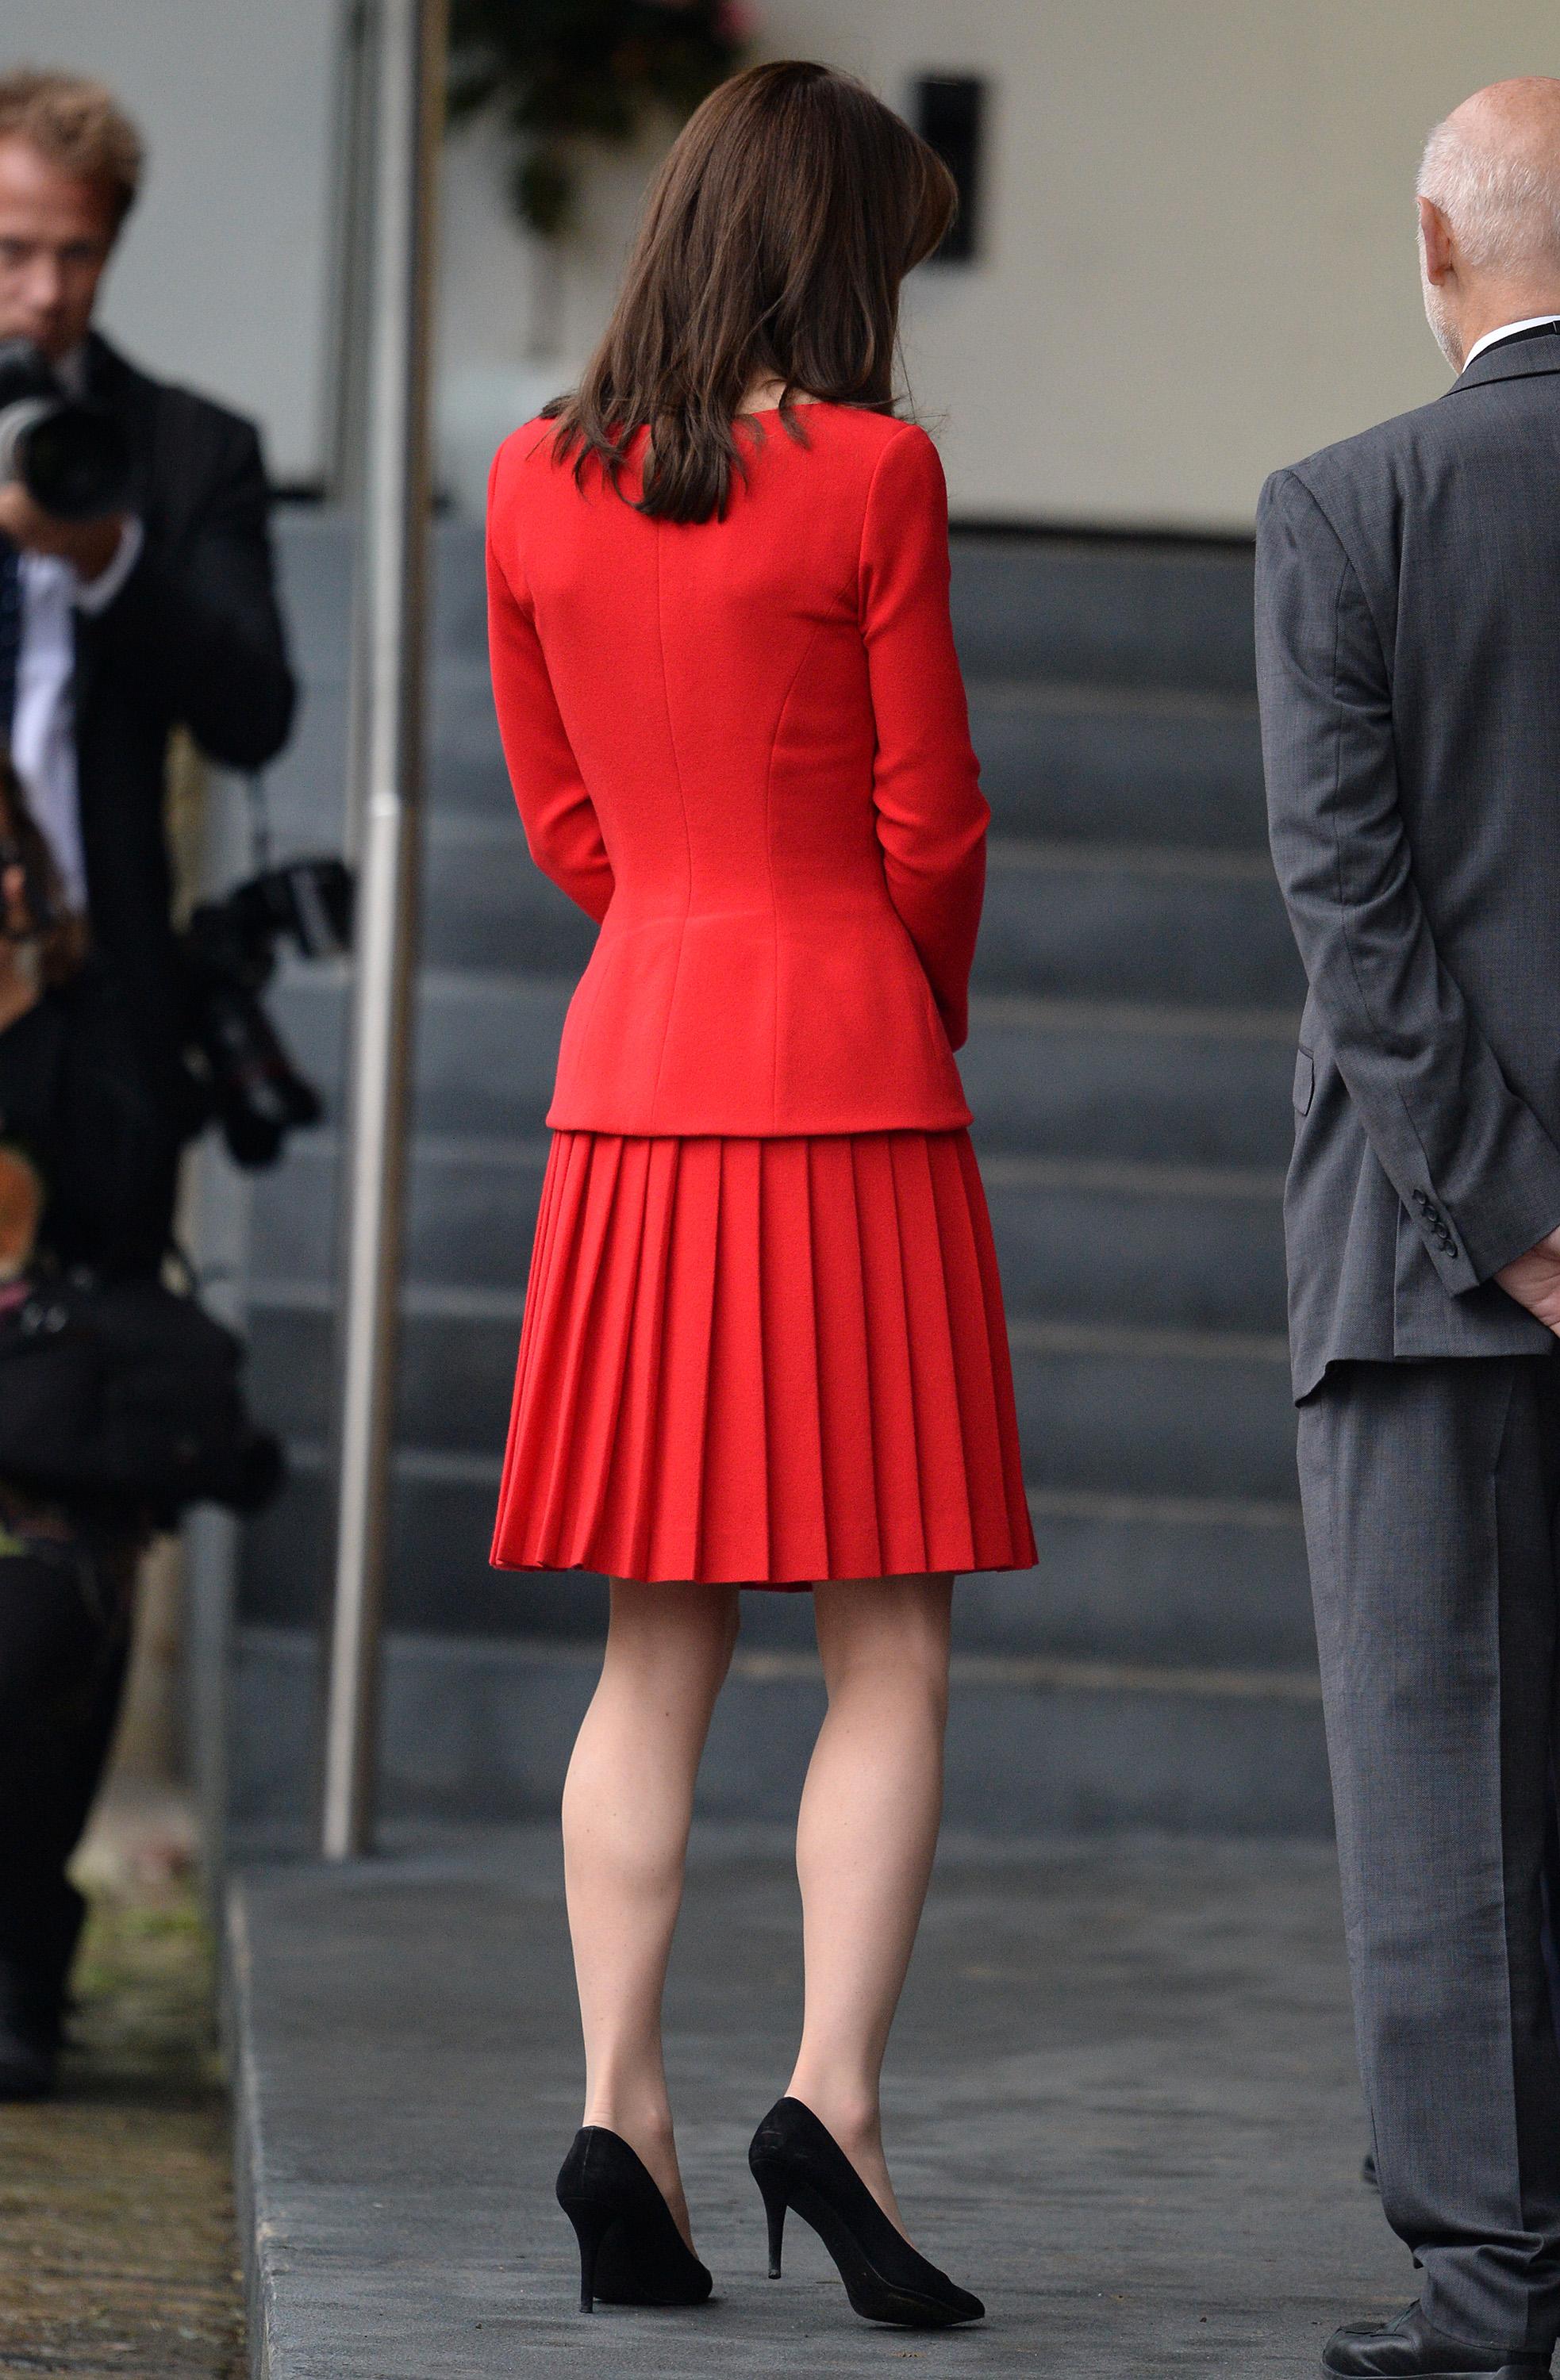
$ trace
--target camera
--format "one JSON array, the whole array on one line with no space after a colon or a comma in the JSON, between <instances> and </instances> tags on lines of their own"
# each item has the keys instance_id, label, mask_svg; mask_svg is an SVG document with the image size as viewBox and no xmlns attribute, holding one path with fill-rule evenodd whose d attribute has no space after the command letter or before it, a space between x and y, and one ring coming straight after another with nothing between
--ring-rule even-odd
<instances>
[{"instance_id":1,"label":"camera","mask_svg":"<svg viewBox=\"0 0 1560 2380\"><path fill-rule=\"evenodd\" d=\"M333 857L305 857L264 870L193 912L182 938L189 1037L201 1062L211 1106L236 1163L250 1170L274 1163L289 1131L319 1122L323 1110L317 1093L295 1068L258 998L274 973L278 943L289 941L304 957L335 956L350 947L354 881L344 862Z\"/></svg>"},{"instance_id":2,"label":"camera","mask_svg":"<svg viewBox=\"0 0 1560 2380\"><path fill-rule=\"evenodd\" d=\"M131 464L128 441L121 424L104 409L70 397L61 386L43 352L26 338L15 337L0 341L0 482L18 481L43 512L66 521L95 519L120 507L128 493Z\"/></svg>"}]
</instances>

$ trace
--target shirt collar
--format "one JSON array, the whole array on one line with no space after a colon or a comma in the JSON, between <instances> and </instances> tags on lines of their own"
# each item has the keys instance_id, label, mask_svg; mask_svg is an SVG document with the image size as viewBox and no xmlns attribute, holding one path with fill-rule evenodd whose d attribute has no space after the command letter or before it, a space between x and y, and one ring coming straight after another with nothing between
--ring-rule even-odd
<instances>
[{"instance_id":1,"label":"shirt collar","mask_svg":"<svg viewBox=\"0 0 1560 2380\"><path fill-rule=\"evenodd\" d=\"M1482 334L1469 350L1463 361L1462 370L1464 373L1482 352L1497 343L1522 332L1538 329L1552 323L1560 323L1560 312L1550 312L1505 323Z\"/></svg>"},{"instance_id":2,"label":"shirt collar","mask_svg":"<svg viewBox=\"0 0 1560 2380\"><path fill-rule=\"evenodd\" d=\"M67 396L79 401L85 397L87 380L87 343L82 339L52 367L55 380Z\"/></svg>"}]
</instances>

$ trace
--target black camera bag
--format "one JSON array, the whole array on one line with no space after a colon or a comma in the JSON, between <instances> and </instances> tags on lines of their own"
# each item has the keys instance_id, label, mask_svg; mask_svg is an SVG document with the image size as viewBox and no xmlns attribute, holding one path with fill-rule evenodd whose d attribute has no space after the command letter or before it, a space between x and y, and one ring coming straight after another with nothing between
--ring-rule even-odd
<instances>
[{"instance_id":1,"label":"black camera bag","mask_svg":"<svg viewBox=\"0 0 1560 2380\"><path fill-rule=\"evenodd\" d=\"M277 1440L253 1427L239 1387L242 1343L197 1303L149 1277L109 1281L76 1273L61 1280L36 1280L0 1307L0 1474L17 1485L60 1500L112 1498L147 1504L165 1521L189 1504L208 1500L250 1512L269 1500L281 1482L283 1459Z\"/></svg>"}]
</instances>

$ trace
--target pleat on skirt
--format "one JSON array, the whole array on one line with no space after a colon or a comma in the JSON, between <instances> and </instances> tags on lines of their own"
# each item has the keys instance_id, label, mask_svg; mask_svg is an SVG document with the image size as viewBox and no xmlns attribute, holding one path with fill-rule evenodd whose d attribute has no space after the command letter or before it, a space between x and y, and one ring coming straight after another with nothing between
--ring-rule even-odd
<instances>
[{"instance_id":1,"label":"pleat on skirt","mask_svg":"<svg viewBox=\"0 0 1560 2380\"><path fill-rule=\"evenodd\" d=\"M804 1587L819 1580L1028 1567L1037 1559L1023 1486L1000 1279L982 1186L966 1131L768 1138L636 1136L563 1131L554 1134L536 1231L492 1560L501 1569L590 1570L632 1580Z\"/></svg>"}]
</instances>

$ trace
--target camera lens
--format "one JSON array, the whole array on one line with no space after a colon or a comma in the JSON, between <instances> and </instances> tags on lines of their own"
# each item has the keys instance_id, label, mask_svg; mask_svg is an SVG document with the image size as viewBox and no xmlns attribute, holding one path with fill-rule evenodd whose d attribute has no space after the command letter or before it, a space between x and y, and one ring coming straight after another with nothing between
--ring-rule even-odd
<instances>
[{"instance_id":1,"label":"camera lens","mask_svg":"<svg viewBox=\"0 0 1560 2380\"><path fill-rule=\"evenodd\" d=\"M123 430L112 417L86 407L64 406L41 413L16 439L15 472L36 504L52 516L66 520L91 519L111 512L124 500L128 481L128 452Z\"/></svg>"}]
</instances>

